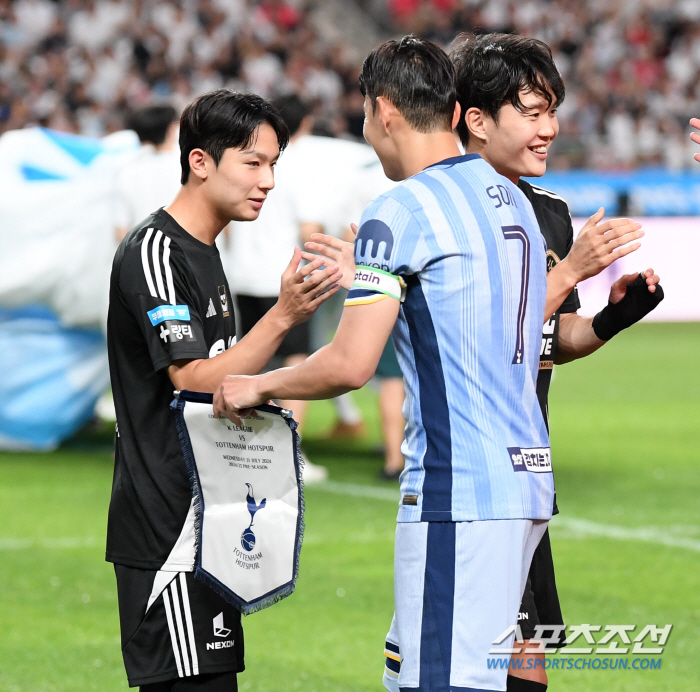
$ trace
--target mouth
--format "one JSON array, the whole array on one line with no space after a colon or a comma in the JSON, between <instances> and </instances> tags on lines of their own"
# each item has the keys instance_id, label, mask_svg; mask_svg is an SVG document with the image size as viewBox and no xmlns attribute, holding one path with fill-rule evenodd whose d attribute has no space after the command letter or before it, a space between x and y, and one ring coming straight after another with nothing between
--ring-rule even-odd
<instances>
[{"instance_id":1,"label":"mouth","mask_svg":"<svg viewBox=\"0 0 700 692\"><path fill-rule=\"evenodd\" d=\"M249 198L249 202L250 202L254 209L259 210L261 209L266 198Z\"/></svg>"},{"instance_id":2,"label":"mouth","mask_svg":"<svg viewBox=\"0 0 700 692\"><path fill-rule=\"evenodd\" d=\"M550 145L537 145L539 146L529 147L528 148L538 159L543 160L547 160L548 146Z\"/></svg>"}]
</instances>

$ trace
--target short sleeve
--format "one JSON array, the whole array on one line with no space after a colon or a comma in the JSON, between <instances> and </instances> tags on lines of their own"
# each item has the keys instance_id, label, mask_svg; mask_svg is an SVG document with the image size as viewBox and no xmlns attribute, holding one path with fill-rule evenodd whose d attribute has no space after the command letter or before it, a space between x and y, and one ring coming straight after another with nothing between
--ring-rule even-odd
<instances>
[{"instance_id":1,"label":"short sleeve","mask_svg":"<svg viewBox=\"0 0 700 692\"><path fill-rule=\"evenodd\" d=\"M581 306L578 294L577 287L575 286L563 302L560 308L560 313L570 313L577 312ZM568 213L568 225L567 234L566 255L568 255L574 243L574 235L573 226L570 213Z\"/></svg>"},{"instance_id":2,"label":"short sleeve","mask_svg":"<svg viewBox=\"0 0 700 692\"><path fill-rule=\"evenodd\" d=\"M417 252L421 233L419 226L411 212L403 205L392 197L382 196L370 204L363 214L360 226L355 241L355 252L356 272L355 279L346 299L345 305L354 305L371 303L389 297L402 300L405 288L404 276L418 272L424 263Z\"/></svg>"},{"instance_id":3,"label":"short sleeve","mask_svg":"<svg viewBox=\"0 0 700 692\"><path fill-rule=\"evenodd\" d=\"M140 245L140 253L135 246L127 261L123 262L120 277L120 292L127 309L136 321L145 340L155 371L161 370L178 360L209 358L196 297L196 282L183 252L169 237L156 235L152 237L147 236Z\"/></svg>"}]
</instances>

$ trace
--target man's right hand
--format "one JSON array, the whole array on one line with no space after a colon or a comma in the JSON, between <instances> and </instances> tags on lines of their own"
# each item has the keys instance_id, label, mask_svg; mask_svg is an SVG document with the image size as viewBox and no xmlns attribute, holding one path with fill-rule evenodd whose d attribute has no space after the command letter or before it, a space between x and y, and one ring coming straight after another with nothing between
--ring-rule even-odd
<instances>
[{"instance_id":1,"label":"man's right hand","mask_svg":"<svg viewBox=\"0 0 700 692\"><path fill-rule=\"evenodd\" d=\"M306 321L315 313L319 306L339 290L339 281L343 278L336 264L322 270L318 269L324 264L323 258L316 258L301 269L298 268L302 258L300 249L295 248L293 257L281 278L281 287L279 299L273 309L286 321L290 328Z\"/></svg>"},{"instance_id":2,"label":"man's right hand","mask_svg":"<svg viewBox=\"0 0 700 692\"><path fill-rule=\"evenodd\" d=\"M560 264L566 267L576 283L597 275L618 259L637 250L642 244L638 241L644 234L639 223L627 218L613 219L604 223L600 223L604 216L604 208L601 207L587 222L578 235L568 255Z\"/></svg>"}]
</instances>

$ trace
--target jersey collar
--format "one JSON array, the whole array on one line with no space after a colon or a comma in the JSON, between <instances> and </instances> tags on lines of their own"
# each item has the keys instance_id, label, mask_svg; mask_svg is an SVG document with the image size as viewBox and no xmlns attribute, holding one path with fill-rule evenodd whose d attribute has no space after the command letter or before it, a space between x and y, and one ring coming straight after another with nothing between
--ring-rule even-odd
<instances>
[{"instance_id":1,"label":"jersey collar","mask_svg":"<svg viewBox=\"0 0 700 692\"><path fill-rule=\"evenodd\" d=\"M430 165L422 170L427 170L433 167L440 166L451 166L455 165L459 163L466 162L472 160L481 158L479 154L474 153L448 158Z\"/></svg>"}]
</instances>

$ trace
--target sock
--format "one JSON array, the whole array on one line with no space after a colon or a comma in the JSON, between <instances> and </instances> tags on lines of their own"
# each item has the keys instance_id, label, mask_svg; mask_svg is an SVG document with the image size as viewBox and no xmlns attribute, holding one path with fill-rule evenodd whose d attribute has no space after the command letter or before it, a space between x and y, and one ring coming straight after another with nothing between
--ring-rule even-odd
<instances>
[{"instance_id":1,"label":"sock","mask_svg":"<svg viewBox=\"0 0 700 692\"><path fill-rule=\"evenodd\" d=\"M360 410L355 404L349 392L334 398L332 401L336 408L339 417L342 422L352 426L362 422L362 416Z\"/></svg>"},{"instance_id":2,"label":"sock","mask_svg":"<svg viewBox=\"0 0 700 692\"><path fill-rule=\"evenodd\" d=\"M546 692L548 686L544 684L534 681L520 678L509 675L507 677L507 692Z\"/></svg>"}]
</instances>

